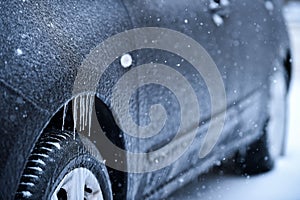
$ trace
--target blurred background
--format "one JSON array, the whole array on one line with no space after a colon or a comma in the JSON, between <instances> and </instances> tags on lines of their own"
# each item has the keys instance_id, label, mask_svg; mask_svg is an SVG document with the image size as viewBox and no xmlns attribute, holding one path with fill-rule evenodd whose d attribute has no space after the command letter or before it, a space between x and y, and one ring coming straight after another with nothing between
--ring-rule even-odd
<instances>
[{"instance_id":1,"label":"blurred background","mask_svg":"<svg viewBox=\"0 0 300 200\"><path fill-rule=\"evenodd\" d=\"M285 1L284 14L290 37L293 57L293 74L289 97L289 116L288 137L286 155L277 159L275 169L267 173L259 175L246 177L220 173L209 173L201 176L172 195L168 200L177 200L181 199L190 200L197 200L201 199L206 200L216 200L220 199L227 200L227 199L234 200L238 199L249 200L257 199L258 200L300 200L300 143L300 128L299 124L300 114L300 32L300 1Z\"/></svg>"}]
</instances>

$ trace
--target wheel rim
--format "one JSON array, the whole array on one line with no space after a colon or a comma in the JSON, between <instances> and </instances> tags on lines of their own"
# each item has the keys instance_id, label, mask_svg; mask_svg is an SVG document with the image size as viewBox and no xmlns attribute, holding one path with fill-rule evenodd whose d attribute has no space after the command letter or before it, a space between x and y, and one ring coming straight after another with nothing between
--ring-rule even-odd
<instances>
[{"instance_id":1,"label":"wheel rim","mask_svg":"<svg viewBox=\"0 0 300 200\"><path fill-rule=\"evenodd\" d=\"M67 200L71 199L82 200L103 200L103 197L100 185L97 179L91 171L85 168L76 168L71 171L64 177L55 190L51 197L51 200Z\"/></svg>"}]
</instances>

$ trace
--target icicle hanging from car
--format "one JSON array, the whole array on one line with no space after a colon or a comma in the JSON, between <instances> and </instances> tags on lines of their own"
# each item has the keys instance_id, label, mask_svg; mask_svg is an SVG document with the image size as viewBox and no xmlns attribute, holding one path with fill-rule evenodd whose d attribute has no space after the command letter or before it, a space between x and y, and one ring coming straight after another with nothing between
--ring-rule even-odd
<instances>
[{"instance_id":1,"label":"icicle hanging from car","mask_svg":"<svg viewBox=\"0 0 300 200\"><path fill-rule=\"evenodd\" d=\"M94 94L89 93L85 94L82 94L75 97L73 101L73 117L74 127L73 125L74 139L76 130L80 132L86 130L86 126L88 126L88 133L89 137L91 133L92 119L92 115L94 104Z\"/></svg>"},{"instance_id":2,"label":"icicle hanging from car","mask_svg":"<svg viewBox=\"0 0 300 200\"><path fill-rule=\"evenodd\" d=\"M63 118L62 127L62 131L64 131L65 120L67 111L67 104L69 103L65 103L64 105L63 114Z\"/></svg>"}]
</instances>

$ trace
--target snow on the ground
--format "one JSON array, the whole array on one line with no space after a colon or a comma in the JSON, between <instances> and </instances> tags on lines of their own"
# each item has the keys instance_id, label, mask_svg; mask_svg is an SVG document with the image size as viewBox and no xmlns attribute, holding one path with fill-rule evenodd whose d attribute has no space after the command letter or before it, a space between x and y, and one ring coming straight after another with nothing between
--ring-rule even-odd
<instances>
[{"instance_id":1,"label":"snow on the ground","mask_svg":"<svg viewBox=\"0 0 300 200\"><path fill-rule=\"evenodd\" d=\"M224 175L210 174L202 176L178 191L169 198L171 200L177 200L181 199L190 200L197 200L201 199L206 200L215 200L219 199L226 200L237 200L241 199L246 200L251 200L255 199L260 200L300 200L300 127L299 123L300 115L300 59L300 2L291 2L285 7L284 12L289 30L292 46L294 67L293 70L293 77L289 99L290 113L288 138L286 155L277 160L275 169L270 172L260 175L248 177L243 177L231 175Z\"/></svg>"}]
</instances>

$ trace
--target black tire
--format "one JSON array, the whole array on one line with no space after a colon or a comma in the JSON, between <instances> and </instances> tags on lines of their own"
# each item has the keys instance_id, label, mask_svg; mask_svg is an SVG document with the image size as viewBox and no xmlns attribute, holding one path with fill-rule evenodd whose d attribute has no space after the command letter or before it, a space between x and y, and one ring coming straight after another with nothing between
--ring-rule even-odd
<instances>
[{"instance_id":1,"label":"black tire","mask_svg":"<svg viewBox=\"0 0 300 200\"><path fill-rule=\"evenodd\" d=\"M43 134L35 146L28 160L28 162L23 172L17 192L16 199L51 199L51 197L56 188L65 176L67 174L71 171L78 168L84 168L90 171L97 178L104 200L111 200L112 196L111 185L109 179L108 173L105 166L101 160L101 156L93 144L86 138L80 135L76 134L74 140L74 136L73 132L61 131L52 131ZM61 200L66 198L57 198Z\"/></svg>"},{"instance_id":2,"label":"black tire","mask_svg":"<svg viewBox=\"0 0 300 200\"><path fill-rule=\"evenodd\" d=\"M258 138L251 144L246 147L244 151L242 150L237 153L234 160L235 160L235 172L239 174L250 175L258 174L261 173L269 171L274 168L274 157L271 156L269 149L268 136L267 132L267 128L265 127L263 131L263 134Z\"/></svg>"}]
</instances>

